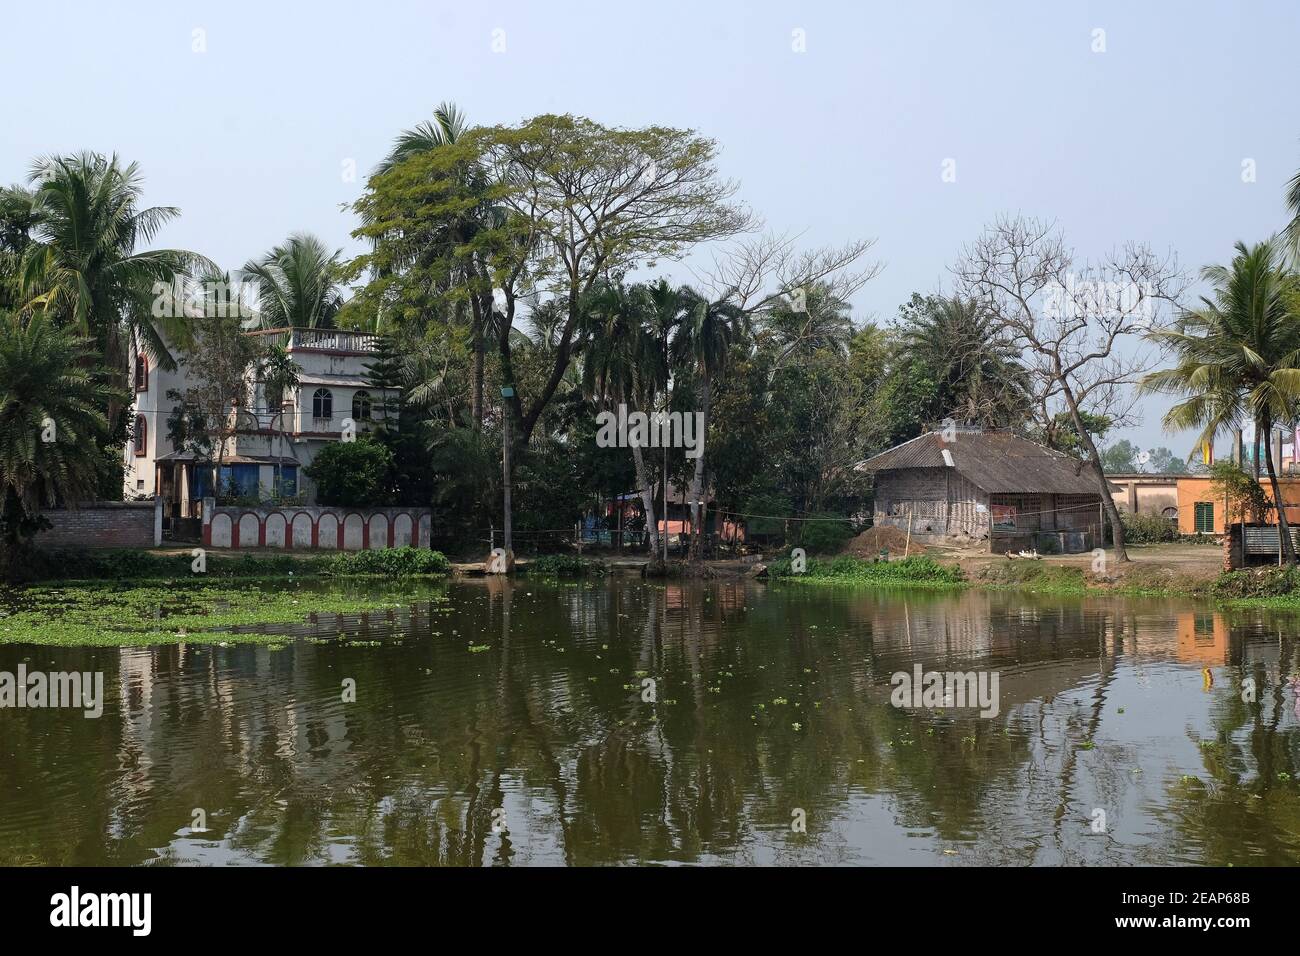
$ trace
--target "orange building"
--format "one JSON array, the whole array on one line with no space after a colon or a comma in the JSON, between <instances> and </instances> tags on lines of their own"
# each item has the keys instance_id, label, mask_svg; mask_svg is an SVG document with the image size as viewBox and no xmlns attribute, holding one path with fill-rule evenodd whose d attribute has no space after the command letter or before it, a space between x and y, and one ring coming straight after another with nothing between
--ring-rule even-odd
<instances>
[{"instance_id":1,"label":"orange building","mask_svg":"<svg viewBox=\"0 0 1300 956\"><path fill-rule=\"evenodd\" d=\"M1216 496L1211 489L1212 479L1207 476L1177 476L1177 516L1179 531L1183 534L1207 533L1220 534L1225 533L1225 502L1221 495ZM1292 524L1300 523L1300 477L1278 478L1288 522ZM1267 476L1260 478L1268 499L1272 502L1272 492Z\"/></svg>"}]
</instances>

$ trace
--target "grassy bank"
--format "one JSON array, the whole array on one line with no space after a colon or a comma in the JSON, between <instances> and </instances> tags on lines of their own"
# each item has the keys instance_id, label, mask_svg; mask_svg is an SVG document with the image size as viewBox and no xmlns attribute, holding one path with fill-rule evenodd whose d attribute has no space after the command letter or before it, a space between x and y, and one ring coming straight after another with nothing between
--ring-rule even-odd
<instances>
[{"instance_id":1,"label":"grassy bank","mask_svg":"<svg viewBox=\"0 0 1300 956\"><path fill-rule=\"evenodd\" d=\"M844 556L828 560L809 559L804 573L794 573L789 557L769 565L769 578L806 584L851 585L870 587L918 587L927 588L968 587L1045 594L1068 595L1110 594L1125 596L1178 596L1210 600L1233 606L1300 608L1300 569L1261 568L1222 573L1215 577L1182 573L1168 567L1135 565L1114 576L1096 575L1086 568L1029 560L982 565L969 575L959 567L923 555L885 563Z\"/></svg>"}]
</instances>

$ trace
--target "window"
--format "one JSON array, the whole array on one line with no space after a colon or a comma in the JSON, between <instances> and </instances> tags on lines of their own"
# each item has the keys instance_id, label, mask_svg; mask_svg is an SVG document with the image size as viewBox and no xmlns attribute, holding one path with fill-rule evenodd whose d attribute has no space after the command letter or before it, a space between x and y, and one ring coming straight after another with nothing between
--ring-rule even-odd
<instances>
[{"instance_id":1,"label":"window","mask_svg":"<svg viewBox=\"0 0 1300 956\"><path fill-rule=\"evenodd\" d=\"M352 406L352 418L356 421L366 421L370 420L372 411L371 398L368 392L362 390L356 392L353 397Z\"/></svg>"},{"instance_id":2,"label":"window","mask_svg":"<svg viewBox=\"0 0 1300 956\"><path fill-rule=\"evenodd\" d=\"M333 400L332 393L327 389L322 388L315 391L313 398L313 417L323 419L332 419L332 404Z\"/></svg>"},{"instance_id":3,"label":"window","mask_svg":"<svg viewBox=\"0 0 1300 956\"><path fill-rule=\"evenodd\" d=\"M292 497L298 494L298 470L296 465L283 465L280 469L278 495L282 497Z\"/></svg>"},{"instance_id":4,"label":"window","mask_svg":"<svg viewBox=\"0 0 1300 956\"><path fill-rule=\"evenodd\" d=\"M134 439L134 455L137 457L144 457L147 452L147 423L144 415L137 415L135 420Z\"/></svg>"},{"instance_id":5,"label":"window","mask_svg":"<svg viewBox=\"0 0 1300 956\"><path fill-rule=\"evenodd\" d=\"M1198 533L1214 533L1214 507L1213 502L1194 502L1194 531Z\"/></svg>"},{"instance_id":6,"label":"window","mask_svg":"<svg viewBox=\"0 0 1300 956\"><path fill-rule=\"evenodd\" d=\"M259 466L254 464L223 465L220 471L219 494L229 498L254 498L260 495Z\"/></svg>"},{"instance_id":7,"label":"window","mask_svg":"<svg viewBox=\"0 0 1300 956\"><path fill-rule=\"evenodd\" d=\"M142 352L137 354L135 361L135 392L143 392L148 390L148 360L146 355Z\"/></svg>"}]
</instances>

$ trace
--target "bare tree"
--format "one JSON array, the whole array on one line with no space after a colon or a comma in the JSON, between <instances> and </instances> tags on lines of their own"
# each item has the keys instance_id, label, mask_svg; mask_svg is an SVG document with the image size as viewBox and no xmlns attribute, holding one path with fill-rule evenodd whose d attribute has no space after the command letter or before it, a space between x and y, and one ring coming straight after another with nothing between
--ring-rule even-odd
<instances>
[{"instance_id":1,"label":"bare tree","mask_svg":"<svg viewBox=\"0 0 1300 956\"><path fill-rule=\"evenodd\" d=\"M1123 528L1101 464L1098 449L1084 416L1091 413L1121 420L1131 408L1133 382L1152 365L1143 338L1159 324L1167 307L1175 305L1187 284L1173 256L1159 257L1143 244L1127 243L1096 262L1077 259L1054 223L1017 215L996 219L976 242L966 247L954 272L966 295L984 304L1023 351L1024 360L1034 379L1037 413L1049 422L1064 409L1097 480L1101 501L1111 525L1117 560L1128 561Z\"/></svg>"}]
</instances>

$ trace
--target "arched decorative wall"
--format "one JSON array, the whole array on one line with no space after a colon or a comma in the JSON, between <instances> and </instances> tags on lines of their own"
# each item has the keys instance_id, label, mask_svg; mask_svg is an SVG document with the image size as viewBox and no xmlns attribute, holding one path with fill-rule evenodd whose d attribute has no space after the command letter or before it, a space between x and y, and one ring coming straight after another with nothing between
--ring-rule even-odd
<instances>
[{"instance_id":1,"label":"arched decorative wall","mask_svg":"<svg viewBox=\"0 0 1300 956\"><path fill-rule=\"evenodd\" d=\"M296 506L281 508L255 508L219 506L210 498L204 501L203 543L208 547L241 549L262 548L302 550L356 550L398 547L428 547L431 539L431 510L426 508L348 509L319 506Z\"/></svg>"}]
</instances>

